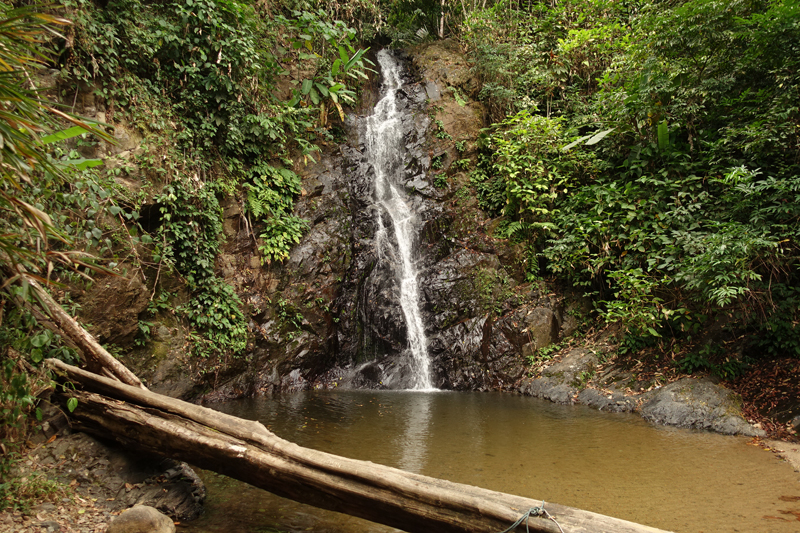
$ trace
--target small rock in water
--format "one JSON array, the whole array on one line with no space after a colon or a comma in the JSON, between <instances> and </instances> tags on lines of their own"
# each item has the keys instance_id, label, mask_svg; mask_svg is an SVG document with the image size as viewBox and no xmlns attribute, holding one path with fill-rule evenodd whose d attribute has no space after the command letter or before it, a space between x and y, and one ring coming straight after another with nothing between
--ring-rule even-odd
<instances>
[{"instance_id":1,"label":"small rock in water","mask_svg":"<svg viewBox=\"0 0 800 533\"><path fill-rule=\"evenodd\" d=\"M154 508L143 505L135 505L135 506L123 512L118 516L112 520L108 526L106 533L174 533L176 530L174 523L171 519Z\"/></svg>"}]
</instances>

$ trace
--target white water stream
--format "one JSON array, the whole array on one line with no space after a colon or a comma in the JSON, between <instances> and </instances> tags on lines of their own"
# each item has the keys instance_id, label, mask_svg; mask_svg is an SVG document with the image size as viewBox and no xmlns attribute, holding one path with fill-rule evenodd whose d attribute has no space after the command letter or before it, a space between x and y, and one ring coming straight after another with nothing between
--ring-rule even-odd
<instances>
[{"instance_id":1,"label":"white water stream","mask_svg":"<svg viewBox=\"0 0 800 533\"><path fill-rule=\"evenodd\" d=\"M389 261L396 269L400 292L400 301L407 327L407 334L411 356L413 376L409 388L417 390L433 390L427 344L420 310L417 271L413 255L413 246L418 225L416 216L410 207L411 201L399 184L399 177L403 170L403 154L404 146L400 114L397 108L397 91L401 88L400 66L388 51L382 50L376 55L384 78L382 89L384 96L376 105L373 114L367 119L366 136L367 155L375 170L375 198L377 206L377 222L376 243L380 261ZM390 220L394 239L390 236L386 221L387 216Z\"/></svg>"}]
</instances>

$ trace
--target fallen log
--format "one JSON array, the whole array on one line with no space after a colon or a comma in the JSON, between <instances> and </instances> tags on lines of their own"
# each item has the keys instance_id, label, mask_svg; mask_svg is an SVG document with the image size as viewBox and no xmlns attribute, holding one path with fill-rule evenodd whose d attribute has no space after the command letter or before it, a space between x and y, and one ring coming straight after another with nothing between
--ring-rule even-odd
<instances>
[{"instance_id":1,"label":"fallen log","mask_svg":"<svg viewBox=\"0 0 800 533\"><path fill-rule=\"evenodd\" d=\"M515 531L580 533L657 533L662 530L578 509L547 502L545 511L555 520L533 516L513 529L508 529L530 510L540 508L543 502L411 473L374 463L346 458L298 446L276 436L258 422L244 420L93 374L56 360L48 360L49 365L66 379L79 386L81 390L65 390L62 401L74 396L79 402L72 416L79 429L115 439L125 445L173 458L238 479L283 497L318 507L356 516L411 532L469 533Z\"/></svg>"}]
</instances>

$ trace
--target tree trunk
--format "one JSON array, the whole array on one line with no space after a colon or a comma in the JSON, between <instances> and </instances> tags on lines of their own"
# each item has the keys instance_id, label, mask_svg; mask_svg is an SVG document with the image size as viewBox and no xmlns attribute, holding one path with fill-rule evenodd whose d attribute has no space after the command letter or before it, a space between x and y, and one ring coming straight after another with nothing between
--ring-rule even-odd
<instances>
[{"instance_id":1,"label":"tree trunk","mask_svg":"<svg viewBox=\"0 0 800 533\"><path fill-rule=\"evenodd\" d=\"M180 460L233 477L278 495L318 507L344 513L412 532L475 533L497 533L506 530L531 509L541 506L543 502L415 474L368 462L345 458L301 447L277 437L258 422L248 421L98 376L55 360L49 360L50 365L69 380L79 384L83 390L66 392L61 396L78 398L78 406L72 415L80 429L116 439L123 444ZM656 533L660 530L578 509L547 503L545 509L554 519L530 516L527 527L534 532L597 532ZM522 522L512 531L527 531Z\"/></svg>"},{"instance_id":2,"label":"tree trunk","mask_svg":"<svg viewBox=\"0 0 800 533\"><path fill-rule=\"evenodd\" d=\"M440 39L444 39L444 34L445 12L445 0L440 0L440 19L438 33Z\"/></svg>"}]
</instances>

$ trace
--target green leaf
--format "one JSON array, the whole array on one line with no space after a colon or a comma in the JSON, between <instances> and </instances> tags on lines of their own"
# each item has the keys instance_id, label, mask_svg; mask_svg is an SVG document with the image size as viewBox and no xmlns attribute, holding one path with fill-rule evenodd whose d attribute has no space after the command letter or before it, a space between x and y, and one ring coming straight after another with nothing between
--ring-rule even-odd
<instances>
[{"instance_id":1,"label":"green leaf","mask_svg":"<svg viewBox=\"0 0 800 533\"><path fill-rule=\"evenodd\" d=\"M122 210L120 207L116 206L110 206L109 209L108 208L110 214L114 216L118 215Z\"/></svg>"},{"instance_id":2,"label":"green leaf","mask_svg":"<svg viewBox=\"0 0 800 533\"><path fill-rule=\"evenodd\" d=\"M361 57L368 49L360 49L342 68L343 71L346 72L355 64L359 61Z\"/></svg>"},{"instance_id":3,"label":"green leaf","mask_svg":"<svg viewBox=\"0 0 800 533\"><path fill-rule=\"evenodd\" d=\"M335 60L331 68L331 72L333 76L339 75L340 67L342 63L340 59L336 59L338 60Z\"/></svg>"},{"instance_id":4,"label":"green leaf","mask_svg":"<svg viewBox=\"0 0 800 533\"><path fill-rule=\"evenodd\" d=\"M653 336L656 337L661 337L661 336L655 329L651 327L647 327L648 332Z\"/></svg>"},{"instance_id":5,"label":"green leaf","mask_svg":"<svg viewBox=\"0 0 800 533\"><path fill-rule=\"evenodd\" d=\"M81 158L77 159L72 159L63 161L58 163L58 166L65 168L74 168L78 170L84 170L98 166L102 165L103 161L100 159L90 159Z\"/></svg>"},{"instance_id":6,"label":"green leaf","mask_svg":"<svg viewBox=\"0 0 800 533\"><path fill-rule=\"evenodd\" d=\"M611 128L597 133L588 140L585 144L587 146L596 144L616 128Z\"/></svg>"},{"instance_id":7,"label":"green leaf","mask_svg":"<svg viewBox=\"0 0 800 533\"><path fill-rule=\"evenodd\" d=\"M87 132L86 129L79 126L74 126L64 130L60 131L46 136L41 138L42 144L49 144L60 141L69 139L80 135Z\"/></svg>"},{"instance_id":8,"label":"green leaf","mask_svg":"<svg viewBox=\"0 0 800 533\"><path fill-rule=\"evenodd\" d=\"M323 85L319 83L315 83L316 88L317 88L323 97L328 97L329 92L327 88Z\"/></svg>"},{"instance_id":9,"label":"green leaf","mask_svg":"<svg viewBox=\"0 0 800 533\"><path fill-rule=\"evenodd\" d=\"M668 121L664 120L659 123L657 129L657 133L658 143L659 149L664 150L669 146L669 127L667 122Z\"/></svg>"},{"instance_id":10,"label":"green leaf","mask_svg":"<svg viewBox=\"0 0 800 533\"><path fill-rule=\"evenodd\" d=\"M568 151L582 142L591 137L591 133L590 135L586 135L581 137L565 146L562 149L562 151Z\"/></svg>"},{"instance_id":11,"label":"green leaf","mask_svg":"<svg viewBox=\"0 0 800 533\"><path fill-rule=\"evenodd\" d=\"M301 91L303 95L308 95L311 90L313 86L313 84L312 80L307 79L302 82L302 84Z\"/></svg>"},{"instance_id":12,"label":"green leaf","mask_svg":"<svg viewBox=\"0 0 800 533\"><path fill-rule=\"evenodd\" d=\"M48 337L46 333L40 333L35 336L31 338L31 345L37 348L43 347L48 341Z\"/></svg>"},{"instance_id":13,"label":"green leaf","mask_svg":"<svg viewBox=\"0 0 800 533\"><path fill-rule=\"evenodd\" d=\"M77 398L72 397L67 400L67 404L66 405L69 412L74 412L78 405L78 401Z\"/></svg>"}]
</instances>

